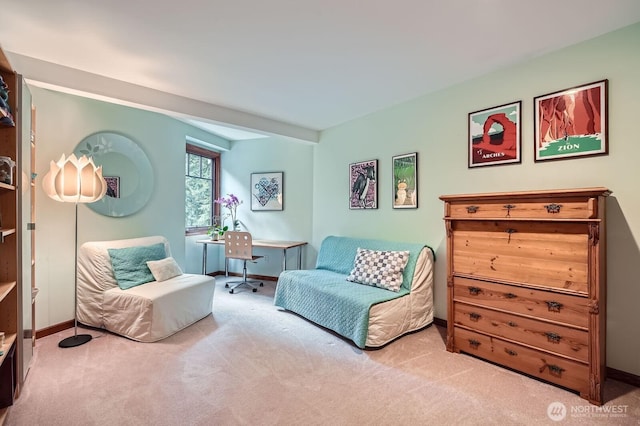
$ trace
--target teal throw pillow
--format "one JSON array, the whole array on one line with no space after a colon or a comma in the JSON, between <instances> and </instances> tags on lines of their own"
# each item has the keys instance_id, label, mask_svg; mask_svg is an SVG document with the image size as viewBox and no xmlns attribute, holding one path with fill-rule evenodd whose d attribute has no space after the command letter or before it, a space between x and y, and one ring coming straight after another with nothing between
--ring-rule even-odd
<instances>
[{"instance_id":1,"label":"teal throw pillow","mask_svg":"<svg viewBox=\"0 0 640 426\"><path fill-rule=\"evenodd\" d=\"M147 246L140 246L117 249L108 249L111 260L114 276L120 288L124 290L149 282L154 281L154 277L151 271L147 265L147 261L154 261L164 259L166 255L165 247L164 243L158 243Z\"/></svg>"}]
</instances>

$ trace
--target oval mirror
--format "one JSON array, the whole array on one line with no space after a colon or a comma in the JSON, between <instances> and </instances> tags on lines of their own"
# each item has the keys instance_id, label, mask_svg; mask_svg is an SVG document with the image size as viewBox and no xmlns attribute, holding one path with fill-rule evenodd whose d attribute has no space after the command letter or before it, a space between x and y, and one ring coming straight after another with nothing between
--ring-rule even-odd
<instances>
[{"instance_id":1,"label":"oval mirror","mask_svg":"<svg viewBox=\"0 0 640 426\"><path fill-rule=\"evenodd\" d=\"M102 172L108 186L107 194L99 201L87 204L89 208L102 215L114 217L124 217L132 214L144 207L150 198L153 188L153 174L151 165L148 158L142 149L131 139L121 134L109 132L98 132L83 139L76 147L74 151L76 156L86 155L93 158L95 165L103 167Z\"/></svg>"}]
</instances>

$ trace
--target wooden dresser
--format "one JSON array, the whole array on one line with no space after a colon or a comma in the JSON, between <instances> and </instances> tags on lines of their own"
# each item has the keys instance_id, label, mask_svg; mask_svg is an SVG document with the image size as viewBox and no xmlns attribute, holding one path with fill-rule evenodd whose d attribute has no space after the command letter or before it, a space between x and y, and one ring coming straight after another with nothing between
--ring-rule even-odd
<instances>
[{"instance_id":1,"label":"wooden dresser","mask_svg":"<svg viewBox=\"0 0 640 426\"><path fill-rule=\"evenodd\" d=\"M603 386L605 378L605 334L606 326L605 197L611 193L605 188L452 195L440 196L445 203L448 277L447 351L465 352L575 391L590 402L599 405L603 404Z\"/></svg>"}]
</instances>

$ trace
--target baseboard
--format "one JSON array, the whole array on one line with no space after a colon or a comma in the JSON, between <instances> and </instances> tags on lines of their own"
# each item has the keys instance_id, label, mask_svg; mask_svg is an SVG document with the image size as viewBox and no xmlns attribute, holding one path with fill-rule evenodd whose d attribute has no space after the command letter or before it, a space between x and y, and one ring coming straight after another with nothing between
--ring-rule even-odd
<instances>
[{"instance_id":1,"label":"baseboard","mask_svg":"<svg viewBox=\"0 0 640 426\"><path fill-rule=\"evenodd\" d=\"M607 367L606 373L608 378L612 379L632 385L640 388L640 376L630 373L619 370L609 367Z\"/></svg>"},{"instance_id":2,"label":"baseboard","mask_svg":"<svg viewBox=\"0 0 640 426\"><path fill-rule=\"evenodd\" d=\"M71 320L61 323L42 329L36 331L36 339L37 339L51 335L65 330L74 327L74 320Z\"/></svg>"},{"instance_id":3,"label":"baseboard","mask_svg":"<svg viewBox=\"0 0 640 426\"><path fill-rule=\"evenodd\" d=\"M261 275L248 274L246 278L253 280L276 281L277 281L278 277L269 276ZM214 271L216 272L211 272L207 274L207 275L215 277L218 276L225 276L225 272L223 271ZM241 273L234 272L230 272L227 274L231 277L242 277Z\"/></svg>"},{"instance_id":4,"label":"baseboard","mask_svg":"<svg viewBox=\"0 0 640 426\"><path fill-rule=\"evenodd\" d=\"M615 380L638 387L640 387L640 376L634 374L619 370L610 367L606 367L606 377ZM446 328L447 326L447 320L434 317L434 324Z\"/></svg>"},{"instance_id":5,"label":"baseboard","mask_svg":"<svg viewBox=\"0 0 640 426\"><path fill-rule=\"evenodd\" d=\"M434 318L433 323L438 326L445 327L446 329L447 325L447 321L446 320L435 317Z\"/></svg>"}]
</instances>

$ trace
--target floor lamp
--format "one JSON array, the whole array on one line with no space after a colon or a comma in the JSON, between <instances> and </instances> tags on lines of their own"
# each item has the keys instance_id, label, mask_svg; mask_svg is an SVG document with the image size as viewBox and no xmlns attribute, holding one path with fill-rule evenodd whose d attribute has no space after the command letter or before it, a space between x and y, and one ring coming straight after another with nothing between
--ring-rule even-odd
<instances>
[{"instance_id":1,"label":"floor lamp","mask_svg":"<svg viewBox=\"0 0 640 426\"><path fill-rule=\"evenodd\" d=\"M63 202L75 203L75 238L74 307L74 335L59 342L59 347L66 348L79 346L90 341L93 337L88 334L77 334L77 281L78 269L77 265L78 249L78 203L91 203L99 200L106 194L107 186L102 174L102 167L96 167L92 159L85 156L78 158L72 153L67 159L63 153L58 163L51 161L49 172L43 177L43 189L48 196L56 201Z\"/></svg>"}]
</instances>

